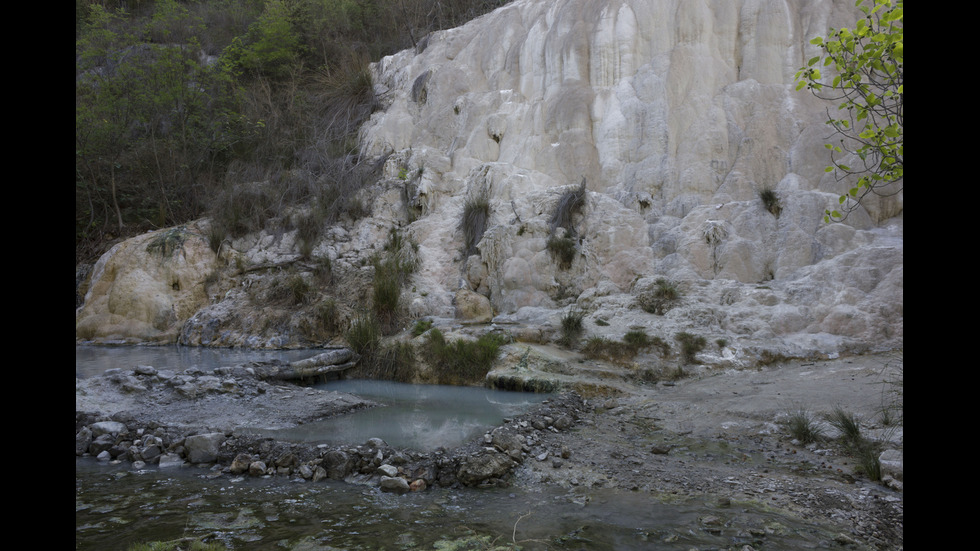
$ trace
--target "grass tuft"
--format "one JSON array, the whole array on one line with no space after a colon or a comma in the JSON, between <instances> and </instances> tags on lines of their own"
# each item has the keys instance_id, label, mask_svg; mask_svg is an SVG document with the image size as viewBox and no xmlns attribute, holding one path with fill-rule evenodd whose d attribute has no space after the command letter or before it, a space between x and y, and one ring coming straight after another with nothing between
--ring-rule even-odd
<instances>
[{"instance_id":1,"label":"grass tuft","mask_svg":"<svg viewBox=\"0 0 980 551\"><path fill-rule=\"evenodd\" d=\"M550 234L546 243L546 247L552 258L558 265L559 269L566 270L571 267L576 253L576 240L577 233L574 226L574 216L581 211L584 205L586 193L586 179L584 178L579 186L564 193L559 200L549 222L550 228ZM563 235L559 235L558 228L564 229Z\"/></svg>"},{"instance_id":2,"label":"grass tuft","mask_svg":"<svg viewBox=\"0 0 980 551\"><path fill-rule=\"evenodd\" d=\"M434 323L430 320L421 319L416 321L412 328L411 332L413 336L417 337L423 334L431 328Z\"/></svg>"},{"instance_id":3,"label":"grass tuft","mask_svg":"<svg viewBox=\"0 0 980 551\"><path fill-rule=\"evenodd\" d=\"M467 257L471 255L478 254L477 246L483 236L490 218L490 207L489 200L485 197L480 197L469 199L464 206L462 218L460 225L464 236L464 253Z\"/></svg>"},{"instance_id":4,"label":"grass tuft","mask_svg":"<svg viewBox=\"0 0 980 551\"><path fill-rule=\"evenodd\" d=\"M310 303L314 298L316 290L313 284L305 277L301 274L297 273L292 273L277 277L273 281L266 295L267 299L274 302L284 302L291 305L301 305Z\"/></svg>"},{"instance_id":5,"label":"grass tuft","mask_svg":"<svg viewBox=\"0 0 980 551\"><path fill-rule=\"evenodd\" d=\"M639 304L644 311L658 315L662 315L674 307L680 299L682 295L679 289L675 283L664 278L658 278L655 282L653 288L645 292L641 293L638 299Z\"/></svg>"},{"instance_id":6,"label":"grass tuft","mask_svg":"<svg viewBox=\"0 0 980 551\"><path fill-rule=\"evenodd\" d=\"M824 435L822 430L806 409L800 408L790 414L785 423L788 431L792 437L804 445L820 441L824 439Z\"/></svg>"},{"instance_id":7,"label":"grass tuft","mask_svg":"<svg viewBox=\"0 0 980 551\"><path fill-rule=\"evenodd\" d=\"M424 352L435 371L434 375L438 384L474 384L482 382L496 360L500 347L507 342L506 337L496 333L486 333L476 340L458 339L449 342L438 328L433 328L427 333L428 337L424 345Z\"/></svg>"},{"instance_id":8,"label":"grass tuft","mask_svg":"<svg viewBox=\"0 0 980 551\"><path fill-rule=\"evenodd\" d=\"M570 269L574 260L576 252L576 246L575 239L571 237L558 237L553 235L549 237L546 243L546 247L552 258L558 265L559 269L564 270Z\"/></svg>"},{"instance_id":9,"label":"grass tuft","mask_svg":"<svg viewBox=\"0 0 980 551\"><path fill-rule=\"evenodd\" d=\"M855 415L846 411L841 407L837 405L831 413L824 415L827 422L839 431L841 439L846 443L857 443L862 440L862 436L859 422Z\"/></svg>"},{"instance_id":10,"label":"grass tuft","mask_svg":"<svg viewBox=\"0 0 980 551\"><path fill-rule=\"evenodd\" d=\"M778 218L781 214L782 208L779 196L774 190L766 188L759 191L759 196L766 210Z\"/></svg>"},{"instance_id":11,"label":"grass tuft","mask_svg":"<svg viewBox=\"0 0 980 551\"><path fill-rule=\"evenodd\" d=\"M382 333L380 324L377 319L370 315L361 315L352 321L345 334L345 338L351 348L354 352L363 356L369 356L376 352L380 345Z\"/></svg>"},{"instance_id":12,"label":"grass tuft","mask_svg":"<svg viewBox=\"0 0 980 551\"><path fill-rule=\"evenodd\" d=\"M561 335L557 341L561 346L568 347L572 347L580 336L584 330L583 321L584 317L584 313L570 309L561 319Z\"/></svg>"},{"instance_id":13,"label":"grass tuft","mask_svg":"<svg viewBox=\"0 0 980 551\"><path fill-rule=\"evenodd\" d=\"M675 335L675 339L681 344L681 355L683 360L687 363L697 363L696 355L702 351L708 343L704 336L698 336L685 332L681 332Z\"/></svg>"}]
</instances>

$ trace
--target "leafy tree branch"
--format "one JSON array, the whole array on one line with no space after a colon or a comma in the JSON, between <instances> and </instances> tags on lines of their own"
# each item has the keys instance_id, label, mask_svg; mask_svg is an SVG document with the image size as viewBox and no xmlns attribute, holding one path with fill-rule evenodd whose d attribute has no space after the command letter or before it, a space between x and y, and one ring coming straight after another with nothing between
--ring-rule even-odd
<instances>
[{"instance_id":1,"label":"leafy tree branch","mask_svg":"<svg viewBox=\"0 0 980 551\"><path fill-rule=\"evenodd\" d=\"M825 211L825 220L843 220L849 213L858 208L868 194L893 195L902 192L904 159L903 137L904 55L903 0L873 0L873 7L859 0L856 4L865 15L852 28L831 29L827 36L814 38L810 43L821 47L823 54L810 59L796 74L797 90L806 88L818 97L838 103L838 116L828 111L827 124L833 128L838 141L826 145L831 155L831 164L825 171L834 172L839 182L852 176L857 178L856 184L839 198L839 208ZM834 75L829 84L819 67Z\"/></svg>"}]
</instances>

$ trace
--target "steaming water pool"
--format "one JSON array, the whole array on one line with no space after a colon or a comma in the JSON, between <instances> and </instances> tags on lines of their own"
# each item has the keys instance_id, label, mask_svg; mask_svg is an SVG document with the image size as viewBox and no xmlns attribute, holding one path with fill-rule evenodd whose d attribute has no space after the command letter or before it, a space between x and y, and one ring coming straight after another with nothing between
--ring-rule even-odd
<instances>
[{"instance_id":1,"label":"steaming water pool","mask_svg":"<svg viewBox=\"0 0 980 551\"><path fill-rule=\"evenodd\" d=\"M375 401L382 406L274 432L279 439L336 444L351 443L360 444L373 437L381 438L391 446L429 452L439 447L455 447L480 436L487 430L502 423L505 419L525 412L549 397L547 394L535 394L468 387L437 385L416 385L383 381L361 380L343 380L315 385L319 388L350 393ZM261 431L242 431L256 433Z\"/></svg>"}]
</instances>

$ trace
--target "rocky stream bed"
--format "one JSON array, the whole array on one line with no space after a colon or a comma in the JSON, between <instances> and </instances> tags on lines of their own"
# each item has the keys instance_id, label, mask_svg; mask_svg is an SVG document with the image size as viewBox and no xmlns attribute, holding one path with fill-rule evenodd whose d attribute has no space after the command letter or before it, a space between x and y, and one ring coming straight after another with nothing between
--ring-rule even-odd
<instances>
[{"instance_id":1,"label":"rocky stream bed","mask_svg":"<svg viewBox=\"0 0 980 551\"><path fill-rule=\"evenodd\" d=\"M820 362L791 362L761 369L702 372L677 381L638 385L617 384L617 390L585 395L572 391L561 392L526 414L511 418L476 440L455 448L423 452L393 448L379 438L340 446L289 442L240 433L243 427L277 430L378 405L347 393L322 390L271 376L269 363L174 373L143 366L76 381L76 455L163 468L196 465L207 469L210 477L284 476L314 484L323 478L378 486L383 492L404 493L440 486L543 486L636 492L664 502L701 501L717 508L736 508L743 504L779 511L818 524L836 534L828 546L843 549L903 549L904 502L902 466L901 393L893 391L901 374L901 354L859 356ZM861 420L864 433L887 448L881 482L856 471L856 462L834 438L831 427L824 425L826 439L805 446L790 437L782 421L793 412L808 411L816 418L834 408L851 411ZM707 529L719 519L707 515L701 521ZM888 409L892 420L887 426L878 415Z\"/></svg>"}]
</instances>

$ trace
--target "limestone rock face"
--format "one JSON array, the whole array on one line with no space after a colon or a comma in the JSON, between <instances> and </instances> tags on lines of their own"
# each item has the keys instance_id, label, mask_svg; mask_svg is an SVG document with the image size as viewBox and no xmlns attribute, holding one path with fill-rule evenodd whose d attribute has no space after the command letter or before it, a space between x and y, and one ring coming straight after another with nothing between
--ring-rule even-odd
<instances>
[{"instance_id":1,"label":"limestone rock face","mask_svg":"<svg viewBox=\"0 0 980 551\"><path fill-rule=\"evenodd\" d=\"M827 0L744 0L720 3L682 0L518 0L461 27L431 34L423 47L388 56L374 66L376 87L386 105L362 130L364 153L390 156L386 174L418 174L404 189L419 217L422 263L443 267L425 274L431 289L454 289L460 280L488 296L496 312L520 322L522 310L602 303L601 297L629 295L638 279L660 276L691 283L688 303L709 300L701 291L727 281L721 315L753 318L714 327L762 337L794 333L829 334L846 339L896 340L902 325L902 195L870 202L843 224L825 224L821 218L848 186L826 173L826 103L794 88L794 73L819 51L808 41L831 27L852 26L857 15L852 2ZM462 258L459 220L472 197L489 198L491 217L479 243L479 257ZM588 189L584 206L556 226L562 197L584 178ZM771 312L740 304L751 288L764 284L771 291ZM779 204L772 208L759 198L761 190L775 191Z\"/></svg>"},{"instance_id":2,"label":"limestone rock face","mask_svg":"<svg viewBox=\"0 0 980 551\"><path fill-rule=\"evenodd\" d=\"M636 326L668 339L681 330L729 343L718 356L736 364L764 347L794 356L901 347L903 342L903 194L871 201L842 223L824 224L823 215L852 184L828 173L826 110L836 108L794 88L794 73L819 51L808 42L832 27L852 26L858 14L851 0L516 0L461 27L431 34L418 48L397 53L373 65L374 82L383 106L361 130L361 155L386 159L379 179L365 195L373 214L359 221L325 228L312 256L331 261L340 325L370 303L371 259L393 227L413 243L419 266L400 297L408 317L457 318L460 294L490 302L482 308L515 333L550 335L571 308L584 313L588 332L617 339ZM209 301L199 289L211 254L201 239L185 239L178 254L166 260L146 250L155 233L119 245L98 262L86 302L75 317L77 338L119 336L171 342L185 319L181 343L214 346L292 346L315 325L312 304L282 304L271 324L254 304L272 295L273 280L253 266L300 267L292 232L267 232L235 240L227 253L239 270ZM682 295L669 311L650 313L642 307L653 283L667 278ZM485 216L466 218L473 205L487 205ZM765 204L760 192L774 191L779 204Z\"/></svg>"},{"instance_id":3,"label":"limestone rock face","mask_svg":"<svg viewBox=\"0 0 980 551\"><path fill-rule=\"evenodd\" d=\"M215 264L215 256L208 246L198 225L190 225L147 233L117 244L99 260L94 269L84 305L76 311L76 337L81 339L163 343L173 343L184 322L209 302L203 283Z\"/></svg>"}]
</instances>

